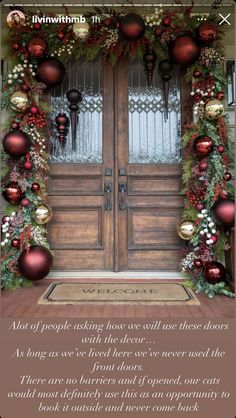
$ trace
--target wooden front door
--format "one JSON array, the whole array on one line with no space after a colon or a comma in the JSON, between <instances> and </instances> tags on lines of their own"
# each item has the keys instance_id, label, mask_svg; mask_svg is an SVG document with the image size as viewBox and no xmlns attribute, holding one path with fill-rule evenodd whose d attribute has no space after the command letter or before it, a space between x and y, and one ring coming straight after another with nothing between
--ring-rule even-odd
<instances>
[{"instance_id":1,"label":"wooden front door","mask_svg":"<svg viewBox=\"0 0 236 418\"><path fill-rule=\"evenodd\" d=\"M155 76L154 85L159 86L148 89L142 63L129 64L122 61L114 70L107 64L102 64L101 80L102 114L100 120L102 127L97 125L97 116L93 119L92 112L90 122L87 114L90 102L86 94L86 85L84 96L87 101L79 114L79 136L90 136L86 132L86 123L91 131L96 124L95 137L101 129L101 161L93 162L85 155L86 162L81 161L84 152L78 144L77 154L81 156L77 162L66 163L66 156L60 158L54 153L50 167L49 193L54 215L50 228L51 245L55 253L54 269L65 270L178 270L180 242L176 234L176 225L179 219L183 204L180 189L181 172L179 139L180 129L180 91L176 74L170 93L170 111L167 120L165 116L159 78ZM64 91L74 85L71 80L74 72L70 71L68 79L63 87ZM93 99L90 105L96 109ZM99 84L98 80L93 80L93 84ZM90 141L99 140L92 136ZM58 98L54 98L54 108ZM63 93L59 92L58 101ZM79 82L73 81L77 87ZM89 73L89 66L85 72Z\"/></svg>"}]
</instances>

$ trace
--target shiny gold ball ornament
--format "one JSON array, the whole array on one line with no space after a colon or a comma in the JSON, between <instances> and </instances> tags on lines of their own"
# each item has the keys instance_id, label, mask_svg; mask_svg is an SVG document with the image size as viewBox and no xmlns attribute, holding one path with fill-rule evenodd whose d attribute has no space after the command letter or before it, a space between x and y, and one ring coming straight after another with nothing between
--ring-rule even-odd
<instances>
[{"instance_id":1,"label":"shiny gold ball ornament","mask_svg":"<svg viewBox=\"0 0 236 418\"><path fill-rule=\"evenodd\" d=\"M11 106L13 110L24 112L29 106L29 101L28 97L26 93L20 91L16 91L11 95L10 100Z\"/></svg>"},{"instance_id":2,"label":"shiny gold ball ornament","mask_svg":"<svg viewBox=\"0 0 236 418\"><path fill-rule=\"evenodd\" d=\"M180 238L186 240L190 240L194 237L196 230L194 222L193 222L190 220L185 220L181 222L180 222L177 227L177 233Z\"/></svg>"},{"instance_id":3,"label":"shiny gold ball ornament","mask_svg":"<svg viewBox=\"0 0 236 418\"><path fill-rule=\"evenodd\" d=\"M52 218L53 214L51 207L44 203L41 203L37 208L35 211L35 219L36 223L41 225L44 224L48 223Z\"/></svg>"},{"instance_id":4,"label":"shiny gold ball ornament","mask_svg":"<svg viewBox=\"0 0 236 418\"><path fill-rule=\"evenodd\" d=\"M223 115L224 111L224 106L220 100L216 99L212 99L207 102L205 106L205 114L206 118L210 120L213 120L217 119Z\"/></svg>"},{"instance_id":5,"label":"shiny gold ball ornament","mask_svg":"<svg viewBox=\"0 0 236 418\"><path fill-rule=\"evenodd\" d=\"M73 31L75 35L75 37L80 39L82 40L86 40L88 38L89 34L89 24L86 22L78 22L73 24Z\"/></svg>"}]
</instances>

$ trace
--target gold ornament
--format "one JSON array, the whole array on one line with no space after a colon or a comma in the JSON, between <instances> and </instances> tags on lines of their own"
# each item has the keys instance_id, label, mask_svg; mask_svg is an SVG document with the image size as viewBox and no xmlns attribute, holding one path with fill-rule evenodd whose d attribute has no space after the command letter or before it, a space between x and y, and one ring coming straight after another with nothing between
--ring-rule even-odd
<instances>
[{"instance_id":1,"label":"gold ornament","mask_svg":"<svg viewBox=\"0 0 236 418\"><path fill-rule=\"evenodd\" d=\"M177 227L177 233L180 238L185 240L189 240L192 239L195 234L195 223L189 220L185 220L185 221L180 222Z\"/></svg>"},{"instance_id":2,"label":"gold ornament","mask_svg":"<svg viewBox=\"0 0 236 418\"><path fill-rule=\"evenodd\" d=\"M23 13L19 10L12 10L7 16L7 23L9 27L13 28L19 28L25 24L25 17L24 13Z\"/></svg>"},{"instance_id":3,"label":"gold ornament","mask_svg":"<svg viewBox=\"0 0 236 418\"><path fill-rule=\"evenodd\" d=\"M26 93L19 91L15 91L11 96L10 100L13 110L25 111L28 107L29 105L29 101Z\"/></svg>"},{"instance_id":4,"label":"gold ornament","mask_svg":"<svg viewBox=\"0 0 236 418\"><path fill-rule=\"evenodd\" d=\"M217 99L212 99L207 102L205 106L205 114L206 118L211 120L218 119L224 112L224 107L221 101Z\"/></svg>"},{"instance_id":5,"label":"gold ornament","mask_svg":"<svg viewBox=\"0 0 236 418\"><path fill-rule=\"evenodd\" d=\"M80 22L73 24L73 31L76 37L82 40L86 40L89 34L89 26L87 22L83 22L79 23Z\"/></svg>"},{"instance_id":6,"label":"gold ornament","mask_svg":"<svg viewBox=\"0 0 236 418\"><path fill-rule=\"evenodd\" d=\"M44 224L48 223L52 218L53 214L51 207L44 203L41 203L37 208L35 211L35 219L36 223L41 225Z\"/></svg>"}]
</instances>

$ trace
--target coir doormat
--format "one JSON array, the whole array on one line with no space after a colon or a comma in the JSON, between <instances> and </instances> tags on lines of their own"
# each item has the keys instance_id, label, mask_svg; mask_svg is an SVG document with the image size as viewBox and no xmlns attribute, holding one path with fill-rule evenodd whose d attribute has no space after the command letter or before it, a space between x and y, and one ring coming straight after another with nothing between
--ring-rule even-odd
<instances>
[{"instance_id":1,"label":"coir doormat","mask_svg":"<svg viewBox=\"0 0 236 418\"><path fill-rule=\"evenodd\" d=\"M158 304L199 305L200 303L195 294L182 283L144 282L121 283L121 282L112 283L102 282L96 283L92 282L80 283L60 282L51 284L40 298L38 302L40 304L52 305L65 304L75 305L78 304L102 303L115 304Z\"/></svg>"}]
</instances>

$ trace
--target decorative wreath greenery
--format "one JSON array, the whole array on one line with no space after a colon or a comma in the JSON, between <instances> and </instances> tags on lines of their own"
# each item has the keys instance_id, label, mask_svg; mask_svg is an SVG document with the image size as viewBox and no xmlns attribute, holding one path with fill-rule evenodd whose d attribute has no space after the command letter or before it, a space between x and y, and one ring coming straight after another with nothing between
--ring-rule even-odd
<instances>
[{"instance_id":1,"label":"decorative wreath greenery","mask_svg":"<svg viewBox=\"0 0 236 418\"><path fill-rule=\"evenodd\" d=\"M226 116L222 111L222 103L226 86L226 77L224 73L224 52L222 44L223 32L219 30L216 18L210 14L207 18L210 34L205 31L206 38L202 37L198 27L203 23L199 16L192 14L192 8L180 8L174 12L160 8L151 13L137 13L144 23L144 30L139 39L127 39L121 31L122 20L125 14L105 7L84 15L86 22L81 24L61 23L31 23L34 13L22 11L25 16L25 24L12 24L7 42L9 46L9 57L12 61L12 69L4 81L3 106L10 114L10 119L3 133L4 135L12 128L28 134L31 140L31 146L27 154L16 159L2 148L3 176L2 186L4 191L10 182L16 183L20 188L24 196L18 203L8 203L2 225L3 236L2 243L2 287L10 289L31 284L30 278L26 278L19 272L18 261L21 254L33 245L38 245L49 249L45 226L36 223L35 212L41 202L46 200L46 182L48 170L50 128L49 111L47 104L42 100L42 93L47 86L38 79L37 73L42 54L36 55L30 53L29 44L46 45L43 52L44 57L55 57L64 63L70 57L92 60L100 54L114 66L120 58L127 56L142 59L145 53L150 50L157 58L157 62L164 60L173 61L172 50L175 40L183 35L192 38L198 46L200 52L193 63L189 64L186 70L186 80L192 83L192 100L196 122L184 127L182 140L183 156L183 175L185 202L183 221L189 223L193 230L181 262L182 270L190 273L192 286L199 292L204 290L211 298L217 293L233 296L225 281L209 282L204 275L206 263L223 261L227 242L227 236L223 227L216 227L211 208L218 199L232 198L234 194L230 183L225 180L225 173L229 173L231 166L232 150L226 127ZM211 151L205 158L205 170L199 172L199 156L194 151L195 139L201 136L209 137L213 143ZM214 99L218 105L218 116L211 119L206 110L207 104ZM55 18L55 15L37 12L37 16L43 21L45 17ZM214 243L209 236L216 236ZM22 101L25 105L17 107ZM181 236L181 224L178 231Z\"/></svg>"}]
</instances>

